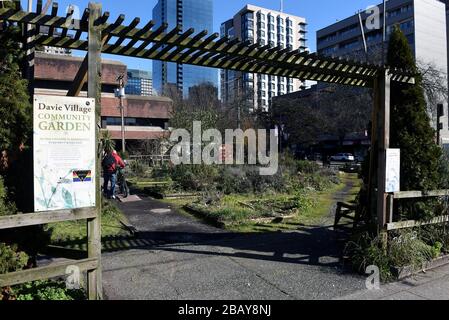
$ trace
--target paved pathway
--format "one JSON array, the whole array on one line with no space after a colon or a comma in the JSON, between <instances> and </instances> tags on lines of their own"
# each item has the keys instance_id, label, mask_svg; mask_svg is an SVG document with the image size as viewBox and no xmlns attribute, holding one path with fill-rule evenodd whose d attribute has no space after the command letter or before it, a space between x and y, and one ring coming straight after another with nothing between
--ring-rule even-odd
<instances>
[{"instance_id":1,"label":"paved pathway","mask_svg":"<svg viewBox=\"0 0 449 320\"><path fill-rule=\"evenodd\" d=\"M204 224L190 217L176 212L165 204L149 199L139 202L120 205L130 221L139 231L137 238L127 243L132 247L120 251L120 241L114 252L103 253L103 275L105 295L108 299L246 299L330 299L351 294L364 288L365 282L364 278L353 274L344 269L339 261L340 249L335 238L337 234L328 226L305 227L298 224L298 232L254 234L238 234L226 232Z\"/></svg>"}]
</instances>

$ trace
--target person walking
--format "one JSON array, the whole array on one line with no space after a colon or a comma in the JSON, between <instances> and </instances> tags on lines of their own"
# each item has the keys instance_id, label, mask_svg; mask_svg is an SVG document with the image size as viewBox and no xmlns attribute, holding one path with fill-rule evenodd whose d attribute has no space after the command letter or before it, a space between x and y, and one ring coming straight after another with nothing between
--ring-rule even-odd
<instances>
[{"instance_id":1,"label":"person walking","mask_svg":"<svg viewBox=\"0 0 449 320\"><path fill-rule=\"evenodd\" d=\"M106 197L110 199L115 199L115 191L117 179L117 172L119 167L123 169L126 165L124 162L115 150L111 150L113 151L107 153L102 162L104 180L104 184L103 189ZM108 190L109 181L111 185Z\"/></svg>"}]
</instances>

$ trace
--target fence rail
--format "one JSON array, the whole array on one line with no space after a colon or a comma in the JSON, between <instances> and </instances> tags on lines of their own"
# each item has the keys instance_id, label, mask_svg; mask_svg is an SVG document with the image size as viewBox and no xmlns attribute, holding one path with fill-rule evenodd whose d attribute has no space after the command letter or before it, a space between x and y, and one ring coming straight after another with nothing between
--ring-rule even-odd
<instances>
[{"instance_id":1,"label":"fence rail","mask_svg":"<svg viewBox=\"0 0 449 320\"><path fill-rule=\"evenodd\" d=\"M96 218L97 215L95 206L91 208L80 209L70 210L64 210L48 212L44 212L25 214L20 214L0 217L0 230L5 229L17 228L31 226L53 223L69 221L83 220Z\"/></svg>"},{"instance_id":2,"label":"fence rail","mask_svg":"<svg viewBox=\"0 0 449 320\"><path fill-rule=\"evenodd\" d=\"M417 221L413 220L394 222L393 216L394 204L393 206L395 200L413 199L426 198L449 197L449 190L435 190L426 192L418 191L407 191L388 194L387 199L388 212L389 214L388 221L386 225L386 230L390 231L413 228L423 226L440 224L449 223L449 215L436 217L436 218L426 221Z\"/></svg>"},{"instance_id":3,"label":"fence rail","mask_svg":"<svg viewBox=\"0 0 449 320\"><path fill-rule=\"evenodd\" d=\"M26 270L10 273L0 274L0 288L8 286L12 286L34 281L56 278L57 277L65 276L67 271L67 267L76 266L80 272L90 271L94 270L98 268L98 259L94 258L89 259L79 260L69 260L67 261L54 263L48 266Z\"/></svg>"}]
</instances>

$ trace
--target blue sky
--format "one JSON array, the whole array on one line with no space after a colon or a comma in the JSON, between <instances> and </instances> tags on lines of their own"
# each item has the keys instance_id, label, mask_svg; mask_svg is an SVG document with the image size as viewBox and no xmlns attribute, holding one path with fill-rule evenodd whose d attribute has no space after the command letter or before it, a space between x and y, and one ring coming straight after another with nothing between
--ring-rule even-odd
<instances>
[{"instance_id":1,"label":"blue sky","mask_svg":"<svg viewBox=\"0 0 449 320\"><path fill-rule=\"evenodd\" d=\"M353 14L360 9L364 9L371 5L375 5L381 2L372 0L284 0L284 12L304 17L308 20L308 45L312 51L315 51L316 45L316 31L338 20ZM129 22L135 17L140 17L142 22L151 20L152 16L152 9L158 0L105 0L100 2L103 4L103 10L111 13L111 21L115 19L121 13L126 15L126 21ZM280 0L214 0L214 32L218 32L222 22L230 18L246 4L251 4L272 9L279 10L280 6ZM151 61L140 59L127 58L114 56L113 59L121 60L131 68L136 68L150 70L152 65ZM60 15L70 3L79 6L82 12L90 0L59 0ZM25 8L27 0L22 0ZM32 0L35 4L37 0Z\"/></svg>"}]
</instances>

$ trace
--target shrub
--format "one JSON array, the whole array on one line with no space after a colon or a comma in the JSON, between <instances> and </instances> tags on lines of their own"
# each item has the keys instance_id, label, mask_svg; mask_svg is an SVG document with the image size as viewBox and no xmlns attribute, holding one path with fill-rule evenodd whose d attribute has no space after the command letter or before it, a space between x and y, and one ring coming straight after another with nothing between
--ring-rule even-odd
<instances>
[{"instance_id":1,"label":"shrub","mask_svg":"<svg viewBox=\"0 0 449 320\"><path fill-rule=\"evenodd\" d=\"M368 233L364 232L355 236L353 241L348 242L345 248L346 253L350 256L353 268L358 272L364 274L368 266L374 265L378 267L380 272L381 281L390 281L393 277L390 266L390 261L387 255L382 248L379 238L372 238Z\"/></svg>"},{"instance_id":2,"label":"shrub","mask_svg":"<svg viewBox=\"0 0 449 320\"><path fill-rule=\"evenodd\" d=\"M389 241L389 257L393 266L398 267L412 266L414 270L422 268L424 262L432 260L433 256L432 252L432 248L419 238L417 232L399 232L398 235Z\"/></svg>"},{"instance_id":3,"label":"shrub","mask_svg":"<svg viewBox=\"0 0 449 320\"><path fill-rule=\"evenodd\" d=\"M317 172L320 171L320 167L316 162L306 161L298 161L296 165L297 171L303 174L312 174Z\"/></svg>"},{"instance_id":4,"label":"shrub","mask_svg":"<svg viewBox=\"0 0 449 320\"><path fill-rule=\"evenodd\" d=\"M4 243L0 243L0 274L18 271L22 269L27 265L28 261L28 255L23 252L19 252L16 246L8 246Z\"/></svg>"},{"instance_id":5,"label":"shrub","mask_svg":"<svg viewBox=\"0 0 449 320\"><path fill-rule=\"evenodd\" d=\"M145 175L146 171L145 166L141 163L143 162L136 161L132 161L129 168L130 168L131 172L134 176L141 177L142 177Z\"/></svg>"},{"instance_id":6,"label":"shrub","mask_svg":"<svg viewBox=\"0 0 449 320\"><path fill-rule=\"evenodd\" d=\"M356 236L354 241L349 242L345 249L346 253L351 257L353 267L359 272L364 273L367 267L371 265L379 267L381 279L384 281L392 280L393 276L391 271L392 267L402 268L410 266L414 270L418 270L422 268L424 263L433 259L440 255L442 247L441 243L436 243L432 246L426 244L423 240L419 238L418 233L407 231L397 232L397 234L389 240L387 252L382 247L381 241L379 237L373 238L367 233L363 233Z\"/></svg>"},{"instance_id":7,"label":"shrub","mask_svg":"<svg viewBox=\"0 0 449 320\"><path fill-rule=\"evenodd\" d=\"M172 168L171 172L171 176L172 180L180 185L184 190L195 191L204 191L208 189L215 188L215 184L214 183L217 179L219 175L219 171L216 166L200 165L179 165Z\"/></svg>"},{"instance_id":8,"label":"shrub","mask_svg":"<svg viewBox=\"0 0 449 320\"><path fill-rule=\"evenodd\" d=\"M67 289L65 282L61 281L35 281L18 286L13 288L12 292L16 299L20 301L28 301L37 300L44 301L51 300L55 301L74 300L85 300L86 296L83 290L75 290Z\"/></svg>"},{"instance_id":9,"label":"shrub","mask_svg":"<svg viewBox=\"0 0 449 320\"><path fill-rule=\"evenodd\" d=\"M8 193L7 189L4 185L4 183L2 178L0 175L0 216L12 215L16 213L16 209L14 205L8 201Z\"/></svg>"}]
</instances>

